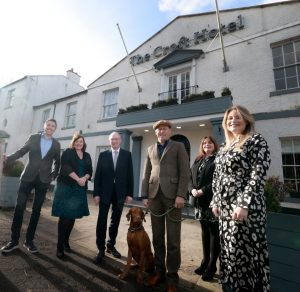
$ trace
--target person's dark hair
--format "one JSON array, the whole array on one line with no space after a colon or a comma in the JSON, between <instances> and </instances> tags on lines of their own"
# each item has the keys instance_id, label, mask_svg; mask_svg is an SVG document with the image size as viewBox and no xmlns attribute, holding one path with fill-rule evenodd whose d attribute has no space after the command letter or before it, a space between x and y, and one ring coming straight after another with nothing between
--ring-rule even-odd
<instances>
[{"instance_id":1,"label":"person's dark hair","mask_svg":"<svg viewBox=\"0 0 300 292\"><path fill-rule=\"evenodd\" d=\"M74 149L75 147L74 145L76 141L80 139L81 138L82 138L84 143L83 146L82 151L85 152L87 145L85 141L85 140L84 136L78 133L74 133L73 137L70 144L69 148Z\"/></svg>"},{"instance_id":2,"label":"person's dark hair","mask_svg":"<svg viewBox=\"0 0 300 292\"><path fill-rule=\"evenodd\" d=\"M203 148L203 144L206 139L209 139L214 145L214 149L213 154L217 152L218 150L218 145L215 139L211 136L206 136L204 137L203 137L200 143L200 144L197 156L196 155L195 161L197 161L201 159L206 156L206 154Z\"/></svg>"},{"instance_id":3,"label":"person's dark hair","mask_svg":"<svg viewBox=\"0 0 300 292\"><path fill-rule=\"evenodd\" d=\"M50 118L46 120L45 123L50 122L56 123L55 124L57 128L57 122L54 118Z\"/></svg>"}]
</instances>

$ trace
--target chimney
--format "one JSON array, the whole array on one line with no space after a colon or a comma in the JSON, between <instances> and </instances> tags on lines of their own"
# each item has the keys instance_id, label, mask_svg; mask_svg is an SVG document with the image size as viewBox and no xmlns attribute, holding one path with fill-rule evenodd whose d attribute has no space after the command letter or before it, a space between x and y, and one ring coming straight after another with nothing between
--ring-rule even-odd
<instances>
[{"instance_id":1,"label":"chimney","mask_svg":"<svg viewBox=\"0 0 300 292\"><path fill-rule=\"evenodd\" d=\"M66 76L69 80L74 82L75 83L79 84L80 82L80 80L81 76L77 74L77 73L73 71L73 68L71 68L71 69L67 71L67 76Z\"/></svg>"}]
</instances>

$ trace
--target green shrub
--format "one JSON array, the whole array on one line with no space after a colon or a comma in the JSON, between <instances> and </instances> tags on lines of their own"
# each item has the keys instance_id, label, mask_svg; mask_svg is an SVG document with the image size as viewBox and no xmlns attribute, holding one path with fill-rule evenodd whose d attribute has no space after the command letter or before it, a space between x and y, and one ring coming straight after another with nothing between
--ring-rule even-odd
<instances>
[{"instance_id":1,"label":"green shrub","mask_svg":"<svg viewBox=\"0 0 300 292\"><path fill-rule=\"evenodd\" d=\"M280 201L281 203L291 190L291 186L280 181L278 177L274 176L267 178L265 185L265 189L264 187L266 202L267 210L273 212L280 212L281 210Z\"/></svg>"},{"instance_id":2,"label":"green shrub","mask_svg":"<svg viewBox=\"0 0 300 292\"><path fill-rule=\"evenodd\" d=\"M143 110L147 110L148 109L148 105L146 104L138 104L140 105L136 105L130 106L125 109L120 108L118 112L118 114L120 114L132 112Z\"/></svg>"},{"instance_id":3,"label":"green shrub","mask_svg":"<svg viewBox=\"0 0 300 292\"><path fill-rule=\"evenodd\" d=\"M183 103L188 102L199 100L205 99L208 97L203 97L201 93L197 93L199 94L191 94L184 97L181 102Z\"/></svg>"},{"instance_id":4,"label":"green shrub","mask_svg":"<svg viewBox=\"0 0 300 292\"><path fill-rule=\"evenodd\" d=\"M203 91L202 94L203 97L214 98L215 97L214 93L216 92L212 91Z\"/></svg>"},{"instance_id":5,"label":"green shrub","mask_svg":"<svg viewBox=\"0 0 300 292\"><path fill-rule=\"evenodd\" d=\"M231 89L230 91L229 87L225 87L222 89L221 96L230 96L231 94Z\"/></svg>"},{"instance_id":6,"label":"green shrub","mask_svg":"<svg viewBox=\"0 0 300 292\"><path fill-rule=\"evenodd\" d=\"M3 170L3 175L5 176L16 177L20 177L21 174L24 168L24 164L22 161L16 160L9 163L4 163Z\"/></svg>"},{"instance_id":7,"label":"green shrub","mask_svg":"<svg viewBox=\"0 0 300 292\"><path fill-rule=\"evenodd\" d=\"M178 104L178 102L177 98L169 98L165 100L158 100L152 103L152 108L155 108L165 106L176 104Z\"/></svg>"},{"instance_id":8,"label":"green shrub","mask_svg":"<svg viewBox=\"0 0 300 292\"><path fill-rule=\"evenodd\" d=\"M126 112L132 112L137 111L144 110L148 109L148 105L146 104L141 104L137 105L134 105L126 108Z\"/></svg>"},{"instance_id":9,"label":"green shrub","mask_svg":"<svg viewBox=\"0 0 300 292\"><path fill-rule=\"evenodd\" d=\"M118 110L118 114L121 114L126 113L126 109L121 108Z\"/></svg>"}]
</instances>

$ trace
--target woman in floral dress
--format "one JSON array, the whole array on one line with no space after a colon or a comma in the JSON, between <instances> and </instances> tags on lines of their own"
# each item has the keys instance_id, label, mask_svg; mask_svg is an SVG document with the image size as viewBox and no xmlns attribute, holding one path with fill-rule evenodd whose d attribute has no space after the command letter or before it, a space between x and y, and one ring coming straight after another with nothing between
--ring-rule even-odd
<instances>
[{"instance_id":1,"label":"woman in floral dress","mask_svg":"<svg viewBox=\"0 0 300 292\"><path fill-rule=\"evenodd\" d=\"M254 133L254 119L247 109L240 106L234 106L226 110L222 125L224 129L226 141L216 156L215 163L215 171L213 181L213 199L211 203L213 213L219 218L219 225L221 245L220 264L220 279L224 292L238 292L242 291L261 292L270 291L269 266L266 233L266 215L267 217L264 189L266 174L270 164L270 155L268 146L264 138L258 133Z\"/></svg>"}]
</instances>

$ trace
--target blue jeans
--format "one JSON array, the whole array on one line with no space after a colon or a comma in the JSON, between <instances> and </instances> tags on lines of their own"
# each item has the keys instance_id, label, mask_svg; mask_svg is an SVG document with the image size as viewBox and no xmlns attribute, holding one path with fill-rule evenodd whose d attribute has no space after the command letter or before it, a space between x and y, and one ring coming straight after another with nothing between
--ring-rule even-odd
<instances>
[{"instance_id":1,"label":"blue jeans","mask_svg":"<svg viewBox=\"0 0 300 292\"><path fill-rule=\"evenodd\" d=\"M40 181L38 176L34 181L30 182L21 181L18 193L17 203L15 209L14 213L13 222L11 228L12 233L11 236L12 241L19 242L21 228L22 226L24 212L27 203L28 197L33 188L35 191L34 199L33 203L32 212L27 230L26 237L27 242L33 241L36 229L39 219L42 206L45 199L46 193L49 186L49 183L44 183Z\"/></svg>"}]
</instances>

